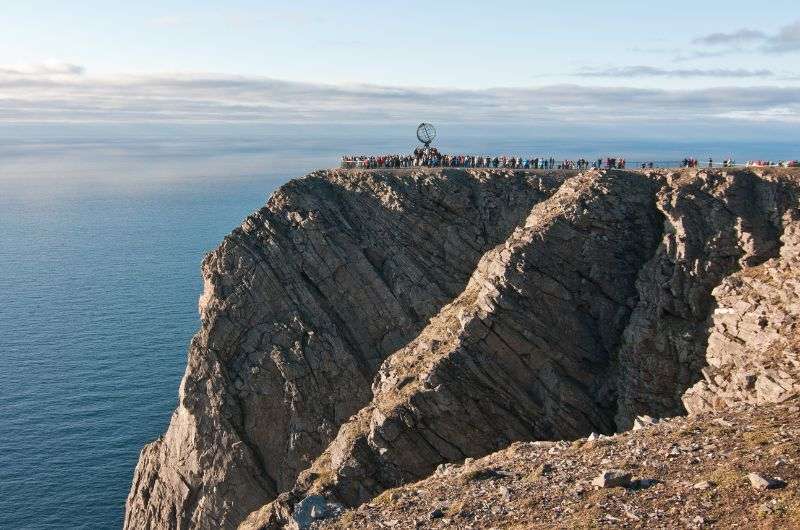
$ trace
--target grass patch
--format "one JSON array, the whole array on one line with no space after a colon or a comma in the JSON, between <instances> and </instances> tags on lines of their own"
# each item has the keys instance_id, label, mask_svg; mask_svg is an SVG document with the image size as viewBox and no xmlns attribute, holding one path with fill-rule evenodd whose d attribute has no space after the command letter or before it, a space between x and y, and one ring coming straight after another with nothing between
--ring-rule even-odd
<instances>
[{"instance_id":1,"label":"grass patch","mask_svg":"<svg viewBox=\"0 0 800 530\"><path fill-rule=\"evenodd\" d=\"M354 511L347 511L338 519L337 523L343 525L347 525L348 527L355 524L355 519L356 519Z\"/></svg>"},{"instance_id":2,"label":"grass patch","mask_svg":"<svg viewBox=\"0 0 800 530\"><path fill-rule=\"evenodd\" d=\"M751 447L758 447L770 444L773 440L774 434L772 431L764 430L756 430L758 431L745 432L743 437L746 444Z\"/></svg>"},{"instance_id":3,"label":"grass patch","mask_svg":"<svg viewBox=\"0 0 800 530\"><path fill-rule=\"evenodd\" d=\"M572 441L570 445L570 449L576 450L581 448L582 447L586 444L586 440L582 439L579 439Z\"/></svg>"},{"instance_id":4,"label":"grass patch","mask_svg":"<svg viewBox=\"0 0 800 530\"><path fill-rule=\"evenodd\" d=\"M372 500L372 504L379 506L388 507L394 505L400 498L400 492L396 489L391 489L383 492Z\"/></svg>"},{"instance_id":5,"label":"grass patch","mask_svg":"<svg viewBox=\"0 0 800 530\"><path fill-rule=\"evenodd\" d=\"M454 517L460 514L464 509L465 505L464 501L458 501L449 505L447 509L445 510L445 514L449 517Z\"/></svg>"},{"instance_id":6,"label":"grass patch","mask_svg":"<svg viewBox=\"0 0 800 530\"><path fill-rule=\"evenodd\" d=\"M789 495L776 499L776 503L768 502L760 505L756 510L757 515L764 523L761 527L766 528L795 529L800 528L800 500L790 493Z\"/></svg>"},{"instance_id":7,"label":"grass patch","mask_svg":"<svg viewBox=\"0 0 800 530\"><path fill-rule=\"evenodd\" d=\"M316 488L321 488L328 484L332 481L334 474L330 462L330 456L327 452L323 452L314 464L311 469L313 484Z\"/></svg>"},{"instance_id":8,"label":"grass patch","mask_svg":"<svg viewBox=\"0 0 800 530\"><path fill-rule=\"evenodd\" d=\"M530 473L523 479L525 483L534 484L540 481L544 477L552 473L552 466L546 463L539 466L533 471Z\"/></svg>"},{"instance_id":9,"label":"grass patch","mask_svg":"<svg viewBox=\"0 0 800 530\"><path fill-rule=\"evenodd\" d=\"M706 480L715 483L719 489L731 489L735 488L743 483L744 477L741 471L728 468L722 468L714 471Z\"/></svg>"}]
</instances>

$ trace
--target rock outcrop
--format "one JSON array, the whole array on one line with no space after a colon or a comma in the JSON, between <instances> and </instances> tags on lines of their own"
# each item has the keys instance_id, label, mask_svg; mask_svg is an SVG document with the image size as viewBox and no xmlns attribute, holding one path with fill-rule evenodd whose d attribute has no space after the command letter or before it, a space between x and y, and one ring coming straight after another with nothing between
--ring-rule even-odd
<instances>
[{"instance_id":1,"label":"rock outcrop","mask_svg":"<svg viewBox=\"0 0 800 530\"><path fill-rule=\"evenodd\" d=\"M461 292L481 256L503 240L528 214L533 205L554 193L567 174L534 174L529 172L444 170L408 172L318 172L283 186L262 209L249 217L202 262L205 291L200 300L202 327L192 341L178 405L165 436L143 449L126 507L125 528L233 528L249 513L292 485L297 475L321 453L347 418L369 402L371 381L385 357L411 340L437 311Z\"/></svg>"},{"instance_id":2,"label":"rock outcrop","mask_svg":"<svg viewBox=\"0 0 800 530\"><path fill-rule=\"evenodd\" d=\"M702 371L704 377L684 394L683 401L687 410L692 413L710 410L722 410L743 402L755 404L780 403L800 396L800 247L800 220L793 218L798 212L790 210L785 213L783 243L779 256L757 266L746 268L728 277L713 291L716 307L713 312L713 323L706 353L707 366Z\"/></svg>"},{"instance_id":3,"label":"rock outcrop","mask_svg":"<svg viewBox=\"0 0 800 530\"><path fill-rule=\"evenodd\" d=\"M203 262L206 291L201 299L202 328L192 343L179 403L166 436L143 449L127 508L127 528L233 528L253 510L243 528L277 528L289 523L299 527L368 501L385 490L425 478L439 466L489 454L517 441L575 439L596 432L609 434L632 427L636 416L662 417L707 410L741 402L783 402L796 394L798 367L794 322L797 315L798 175L790 171L594 171L581 174L489 170L323 171L284 186Z\"/></svg>"},{"instance_id":4,"label":"rock outcrop","mask_svg":"<svg viewBox=\"0 0 800 530\"><path fill-rule=\"evenodd\" d=\"M425 477L441 464L484 455L519 440L573 438L592 431L613 432L612 360L635 302L637 273L656 249L663 223L653 200L656 183L632 173L586 174L567 181L551 199L535 206L525 222L507 241L484 256L462 294L443 309L411 343L388 358L375 381L373 401L343 426L329 448L300 479L297 490L279 502L292 504L312 493L352 506L365 502L385 489Z\"/></svg>"},{"instance_id":5,"label":"rock outcrop","mask_svg":"<svg viewBox=\"0 0 800 530\"><path fill-rule=\"evenodd\" d=\"M797 181L785 181L779 174L759 175L745 171L675 172L658 192L657 202L666 219L662 242L657 253L642 271L637 282L638 303L626 330L624 344L619 353L619 379L617 387L620 394L617 428L629 428L637 415L670 416L683 413L682 393L701 378L701 368L707 364L706 352L709 330L709 317L714 311L715 301L710 292L727 277L743 268L749 268L776 256L780 248L780 238L789 220L785 213L797 209Z\"/></svg>"},{"instance_id":6,"label":"rock outcrop","mask_svg":"<svg viewBox=\"0 0 800 530\"><path fill-rule=\"evenodd\" d=\"M488 529L573 530L578 528L631 529L724 529L735 528L785 530L800 530L800 424L796 404L748 406L667 419L654 426L606 437L555 442L519 442L485 457L441 466L429 478L388 490L369 502L313 524L314 530L443 529ZM614 477L631 478L628 484L607 480ZM607 469L612 466L620 469L609 476Z\"/></svg>"}]
</instances>

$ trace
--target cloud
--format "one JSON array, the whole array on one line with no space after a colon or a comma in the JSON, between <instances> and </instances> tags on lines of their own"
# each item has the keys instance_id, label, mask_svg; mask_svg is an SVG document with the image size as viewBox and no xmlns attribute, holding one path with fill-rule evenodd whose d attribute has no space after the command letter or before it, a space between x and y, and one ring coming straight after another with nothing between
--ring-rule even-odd
<instances>
[{"instance_id":1,"label":"cloud","mask_svg":"<svg viewBox=\"0 0 800 530\"><path fill-rule=\"evenodd\" d=\"M720 56L738 52L746 52L753 51L765 53L783 53L800 51L800 20L779 28L777 32L768 33L759 29L743 28L730 33L718 32L699 37L691 41L696 45L722 48L711 52L696 51L691 54L682 56L686 58L700 58L707 57L709 53L715 53Z\"/></svg>"},{"instance_id":2,"label":"cloud","mask_svg":"<svg viewBox=\"0 0 800 530\"><path fill-rule=\"evenodd\" d=\"M766 39L767 35L763 31L745 28L729 33L724 33L720 32L714 33L694 39L692 43L711 46L726 45L739 45Z\"/></svg>"},{"instance_id":3,"label":"cloud","mask_svg":"<svg viewBox=\"0 0 800 530\"><path fill-rule=\"evenodd\" d=\"M715 58L727 56L739 53L746 52L746 50L740 47L728 47L730 48L716 49L696 49L689 52L679 53L673 57L673 62L682 62L688 60Z\"/></svg>"},{"instance_id":4,"label":"cloud","mask_svg":"<svg viewBox=\"0 0 800 530\"><path fill-rule=\"evenodd\" d=\"M800 88L782 87L736 87L690 90L666 90L623 87L589 87L573 84L518 88L496 88L477 90L369 85L334 85L296 82L265 78L202 74L184 75L93 77L86 75L60 76L20 76L8 69L0 69L0 121L139 122L248 122L271 123L381 123L416 120L420 116L437 121L490 124L516 123L535 124L632 122L691 123L696 120L727 119L752 122L766 115L783 122L800 123Z\"/></svg>"},{"instance_id":5,"label":"cloud","mask_svg":"<svg viewBox=\"0 0 800 530\"><path fill-rule=\"evenodd\" d=\"M800 50L800 20L792 24L782 27L778 33L768 38L764 49L769 52L780 53Z\"/></svg>"},{"instance_id":6,"label":"cloud","mask_svg":"<svg viewBox=\"0 0 800 530\"><path fill-rule=\"evenodd\" d=\"M0 67L0 76L9 77L38 77L61 76L79 76L85 74L85 69L81 66L73 64L56 61L50 61L39 64L16 66Z\"/></svg>"},{"instance_id":7,"label":"cloud","mask_svg":"<svg viewBox=\"0 0 800 530\"><path fill-rule=\"evenodd\" d=\"M709 78L735 78L758 77L773 77L773 72L766 69L753 70L737 69L667 69L641 65L617 67L587 71L576 74L581 76L611 78L661 77L694 78L702 77Z\"/></svg>"},{"instance_id":8,"label":"cloud","mask_svg":"<svg viewBox=\"0 0 800 530\"><path fill-rule=\"evenodd\" d=\"M736 120L742 120L759 122L782 121L797 122L796 109L776 107L765 110L748 110L732 111L727 113L723 113L720 117Z\"/></svg>"}]
</instances>

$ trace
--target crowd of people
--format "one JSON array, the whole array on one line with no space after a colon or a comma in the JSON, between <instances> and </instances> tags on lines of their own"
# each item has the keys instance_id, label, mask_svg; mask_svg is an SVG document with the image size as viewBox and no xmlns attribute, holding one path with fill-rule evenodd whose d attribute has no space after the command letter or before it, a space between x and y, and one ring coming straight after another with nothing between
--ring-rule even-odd
<instances>
[{"instance_id":1,"label":"crowd of people","mask_svg":"<svg viewBox=\"0 0 800 530\"><path fill-rule=\"evenodd\" d=\"M412 154L404 155L397 154L375 155L347 155L342 157L341 167L346 168L375 169L380 168L446 167L461 168L497 168L520 169L557 169L576 170L599 169L626 169L627 162L625 158L602 158L591 161L583 158L576 160L557 160L552 157L547 158L543 157L528 158L512 156L460 155L443 154L433 147L423 148L419 147ZM800 162L795 160L775 162L762 160L747 161L747 167L766 167L770 166L791 167L800 167ZM681 167L696 168L700 166L699 159L688 157L681 162ZM737 163L731 159L724 159L720 167L734 167ZM643 169L656 167L655 162L641 162L640 167ZM715 167L713 159L709 157L707 167L711 168Z\"/></svg>"},{"instance_id":2,"label":"crowd of people","mask_svg":"<svg viewBox=\"0 0 800 530\"><path fill-rule=\"evenodd\" d=\"M699 167L699 161L694 158L685 158L682 162L682 167L688 167L690 168ZM730 159L725 159L722 163L722 167L734 167L736 164L734 160ZM708 168L714 168L714 162L712 158L708 158Z\"/></svg>"},{"instance_id":3,"label":"crowd of people","mask_svg":"<svg viewBox=\"0 0 800 530\"><path fill-rule=\"evenodd\" d=\"M800 161L794 160L789 160L776 162L765 160L754 160L750 161L746 161L745 167L800 167ZM687 158L683 160L682 167L699 167L699 161L693 158ZM736 166L736 162L732 159L724 159L721 167L727 168ZM711 168L715 167L713 159L709 157L708 162L708 167Z\"/></svg>"},{"instance_id":4,"label":"crowd of people","mask_svg":"<svg viewBox=\"0 0 800 530\"><path fill-rule=\"evenodd\" d=\"M747 167L775 167L773 166L782 167L800 167L800 161L796 160L788 160L776 162L765 160L755 160L753 161L748 161L746 164Z\"/></svg>"},{"instance_id":5,"label":"crowd of people","mask_svg":"<svg viewBox=\"0 0 800 530\"><path fill-rule=\"evenodd\" d=\"M384 155L347 155L342 157L342 167L371 169L378 168L442 167L467 168L499 168L522 169L556 169L579 170L607 168L622 169L626 168L626 160L622 158L609 158L590 161L582 158L577 160L557 160L552 157L546 158L542 157L528 158L512 156L460 155L441 154L436 148L417 148L411 155L390 154ZM647 167L654 167L651 161Z\"/></svg>"}]
</instances>

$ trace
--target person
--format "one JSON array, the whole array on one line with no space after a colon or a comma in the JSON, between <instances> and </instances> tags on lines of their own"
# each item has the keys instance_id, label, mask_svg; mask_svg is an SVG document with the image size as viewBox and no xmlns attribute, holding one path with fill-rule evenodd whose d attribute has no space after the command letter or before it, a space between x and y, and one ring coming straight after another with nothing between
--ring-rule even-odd
<instances>
[{"instance_id":1,"label":"person","mask_svg":"<svg viewBox=\"0 0 800 530\"><path fill-rule=\"evenodd\" d=\"M553 157L545 158L540 157L530 158L515 156L500 155L494 156L454 154L443 154L433 147L422 148L418 147L413 150L413 154L341 155L341 168L358 168L367 169L390 168L440 167L461 168L483 168L567 170L603 169L604 164L607 169L626 169L626 158L618 157L599 158L590 162L585 158L557 160ZM693 158L684 158L682 163L684 167L697 167L698 161ZM772 165L771 161L750 161L748 165ZM640 168L654 168L654 162L640 162ZM722 164L727 168L735 163L727 158ZM780 161L779 165L787 166L795 161ZM713 160L709 157L709 167L713 166Z\"/></svg>"}]
</instances>

